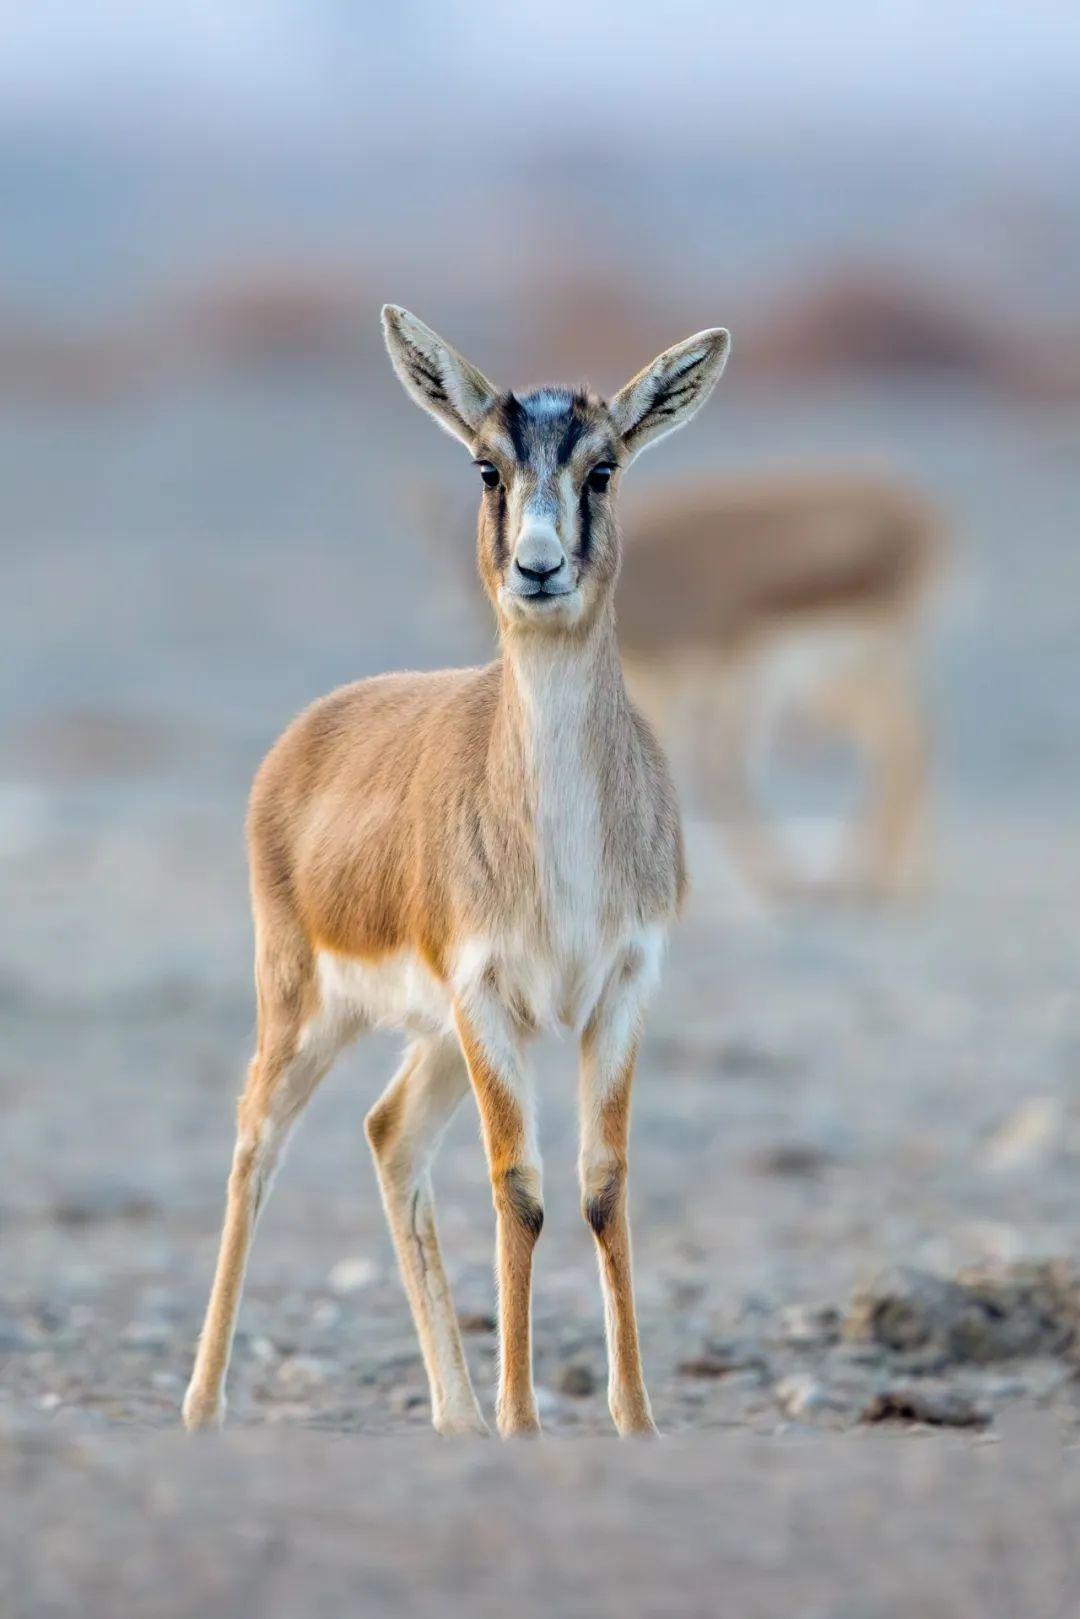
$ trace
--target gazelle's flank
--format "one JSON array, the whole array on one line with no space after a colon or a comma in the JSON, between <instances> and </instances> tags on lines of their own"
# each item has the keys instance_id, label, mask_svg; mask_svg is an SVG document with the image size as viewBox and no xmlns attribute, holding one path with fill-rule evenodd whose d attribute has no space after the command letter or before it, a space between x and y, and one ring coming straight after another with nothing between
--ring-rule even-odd
<instances>
[{"instance_id":1,"label":"gazelle's flank","mask_svg":"<svg viewBox=\"0 0 1080 1619\"><path fill-rule=\"evenodd\" d=\"M645 445L689 420L723 371L730 339L722 329L702 332L660 355L610 402L560 389L503 395L431 330L401 308L386 306L383 322L392 362L408 393L469 448L484 481L478 539L480 574L499 621L500 659L485 669L378 677L340 690L310 708L275 745L254 782L248 825L256 940L258 1044L242 1099L219 1261L183 1417L190 1428L217 1425L249 1242L286 1135L344 1042L373 1023L400 1025L409 1037L402 1067L366 1119L366 1130L429 1378L434 1426L442 1433L483 1432L437 1242L430 1170L443 1130L471 1084L478 1105L496 1209L501 1357L496 1420L504 1436L538 1430L531 1366L530 1286L533 1249L544 1215L526 1045L537 1028L561 1021L579 1033L582 1207L598 1246L609 1350L609 1404L620 1434L654 1432L640 1364L632 1290L626 1183L630 1093L643 1010L685 882L678 808L662 752L626 696L616 646L612 599L621 551L614 506L621 472Z\"/></svg>"}]
</instances>

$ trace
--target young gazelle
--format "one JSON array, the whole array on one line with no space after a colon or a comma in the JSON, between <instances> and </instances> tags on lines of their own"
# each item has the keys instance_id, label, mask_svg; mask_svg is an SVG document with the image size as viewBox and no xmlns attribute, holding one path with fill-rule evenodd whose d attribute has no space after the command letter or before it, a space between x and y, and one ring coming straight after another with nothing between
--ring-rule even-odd
<instances>
[{"instance_id":1,"label":"young gazelle","mask_svg":"<svg viewBox=\"0 0 1080 1619\"><path fill-rule=\"evenodd\" d=\"M255 1223L287 1134L344 1042L373 1023L400 1025L410 1037L404 1062L365 1124L429 1379L434 1425L441 1433L484 1432L437 1243L430 1168L442 1134L472 1082L496 1207L501 1358L496 1420L503 1436L539 1430L531 1367L531 1263L544 1212L525 1043L541 1026L563 1022L580 1035L581 1183L584 1214L595 1235L605 1304L611 1413L621 1435L655 1432L640 1364L632 1290L626 1183L630 1093L643 1009L685 882L678 808L661 749L626 697L616 646L613 597L621 554L614 504L621 472L643 447L687 421L709 396L726 363L728 333L709 329L664 352L608 403L562 388L503 395L435 333L403 309L382 312L390 358L407 392L470 450L483 482L478 541L479 571L498 618L501 657L485 669L375 677L318 701L278 740L255 779L248 824L256 945L259 1040L242 1100L219 1260L183 1416L189 1429L217 1425L246 1260Z\"/></svg>"},{"instance_id":2,"label":"young gazelle","mask_svg":"<svg viewBox=\"0 0 1080 1619\"><path fill-rule=\"evenodd\" d=\"M918 494L875 477L834 476L702 480L697 486L661 489L626 513L626 559L618 594L620 637L630 689L670 746L679 738L704 776L712 806L727 823L733 850L765 887L798 887L798 878L750 788L750 765L768 751L778 720L808 717L853 742L868 770L870 792L865 809L852 823L840 880L845 889L892 896L919 882L926 855L926 741L916 676L918 630L930 585L941 569L941 521Z\"/></svg>"}]
</instances>

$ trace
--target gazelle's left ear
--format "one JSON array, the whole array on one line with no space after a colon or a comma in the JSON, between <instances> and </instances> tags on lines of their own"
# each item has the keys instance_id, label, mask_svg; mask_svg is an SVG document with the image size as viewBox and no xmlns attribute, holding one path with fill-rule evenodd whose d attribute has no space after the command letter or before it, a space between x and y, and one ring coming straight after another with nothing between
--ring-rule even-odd
<instances>
[{"instance_id":1,"label":"gazelle's left ear","mask_svg":"<svg viewBox=\"0 0 1080 1619\"><path fill-rule=\"evenodd\" d=\"M703 331L666 350L629 382L613 399L610 409L613 420L632 459L641 449L685 424L706 401L723 372L730 349L730 334L726 329L716 328Z\"/></svg>"},{"instance_id":2,"label":"gazelle's left ear","mask_svg":"<svg viewBox=\"0 0 1080 1619\"><path fill-rule=\"evenodd\" d=\"M490 382L448 343L418 318L399 306L387 304L382 311L385 340L395 371L409 395L451 433L470 448L480 424L496 399L496 391Z\"/></svg>"}]
</instances>

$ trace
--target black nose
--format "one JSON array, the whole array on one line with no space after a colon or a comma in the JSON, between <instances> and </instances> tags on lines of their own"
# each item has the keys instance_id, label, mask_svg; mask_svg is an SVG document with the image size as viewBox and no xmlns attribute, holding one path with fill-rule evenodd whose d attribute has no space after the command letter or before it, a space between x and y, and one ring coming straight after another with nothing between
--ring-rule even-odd
<instances>
[{"instance_id":1,"label":"black nose","mask_svg":"<svg viewBox=\"0 0 1080 1619\"><path fill-rule=\"evenodd\" d=\"M542 584L548 578L558 573L562 566L562 559L555 565L548 568L532 568L524 566L520 561L516 561L515 565L519 573L530 581Z\"/></svg>"}]
</instances>

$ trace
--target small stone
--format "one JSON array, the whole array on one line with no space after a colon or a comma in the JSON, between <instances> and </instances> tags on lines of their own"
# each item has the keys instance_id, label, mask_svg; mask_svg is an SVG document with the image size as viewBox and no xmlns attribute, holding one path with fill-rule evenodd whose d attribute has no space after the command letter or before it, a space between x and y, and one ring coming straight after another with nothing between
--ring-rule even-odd
<instances>
[{"instance_id":1,"label":"small stone","mask_svg":"<svg viewBox=\"0 0 1080 1619\"><path fill-rule=\"evenodd\" d=\"M415 1389L404 1388L393 1391L391 1398L391 1403L396 1410L403 1413L417 1411L426 1407L428 1403L427 1396L420 1391Z\"/></svg>"},{"instance_id":2,"label":"small stone","mask_svg":"<svg viewBox=\"0 0 1080 1619\"><path fill-rule=\"evenodd\" d=\"M850 1414L853 1409L851 1403L841 1398L837 1391L830 1389L809 1374L794 1374L782 1380L776 1387L775 1393L777 1401L785 1415L796 1420L805 1420L824 1413Z\"/></svg>"},{"instance_id":3,"label":"small stone","mask_svg":"<svg viewBox=\"0 0 1080 1619\"><path fill-rule=\"evenodd\" d=\"M831 1345L839 1342L841 1323L839 1312L831 1306L817 1307L794 1305L780 1310L778 1321L781 1340L786 1343L799 1346L822 1345Z\"/></svg>"},{"instance_id":4,"label":"small stone","mask_svg":"<svg viewBox=\"0 0 1080 1619\"><path fill-rule=\"evenodd\" d=\"M171 1341L170 1333L166 1327L152 1322L132 1322L124 1329L122 1340L125 1345L134 1348L150 1350L159 1350L168 1346Z\"/></svg>"},{"instance_id":5,"label":"small stone","mask_svg":"<svg viewBox=\"0 0 1080 1619\"><path fill-rule=\"evenodd\" d=\"M788 1142L775 1144L755 1154L749 1163L752 1170L759 1175L781 1178L806 1179L816 1179L835 1162L834 1155L824 1148L810 1142Z\"/></svg>"},{"instance_id":6,"label":"small stone","mask_svg":"<svg viewBox=\"0 0 1080 1619\"><path fill-rule=\"evenodd\" d=\"M278 1370L279 1380L288 1386L305 1385L324 1381L327 1369L323 1362L312 1356L296 1355L283 1361Z\"/></svg>"},{"instance_id":7,"label":"small stone","mask_svg":"<svg viewBox=\"0 0 1080 1619\"><path fill-rule=\"evenodd\" d=\"M377 1280L379 1274L377 1265L369 1258L361 1256L343 1258L334 1265L328 1275L328 1284L332 1291L339 1294L347 1294L363 1290Z\"/></svg>"},{"instance_id":8,"label":"small stone","mask_svg":"<svg viewBox=\"0 0 1080 1619\"><path fill-rule=\"evenodd\" d=\"M460 1330L466 1334L487 1334L496 1332L497 1323L495 1316L489 1312L466 1312L459 1315L458 1319Z\"/></svg>"},{"instance_id":9,"label":"small stone","mask_svg":"<svg viewBox=\"0 0 1080 1619\"><path fill-rule=\"evenodd\" d=\"M86 1183L54 1206L52 1216L56 1223L69 1228L79 1228L105 1222L118 1221L143 1222L160 1213L160 1206L151 1196L141 1190L108 1181Z\"/></svg>"},{"instance_id":10,"label":"small stone","mask_svg":"<svg viewBox=\"0 0 1080 1619\"><path fill-rule=\"evenodd\" d=\"M987 1411L964 1393L951 1389L934 1388L924 1385L896 1385L873 1395L862 1412L862 1419L869 1423L895 1422L968 1428L986 1426L990 1419Z\"/></svg>"},{"instance_id":11,"label":"small stone","mask_svg":"<svg viewBox=\"0 0 1080 1619\"><path fill-rule=\"evenodd\" d=\"M313 1326L320 1329L326 1330L337 1326L341 1319L342 1313L341 1308L335 1301L327 1299L320 1299L313 1305L310 1318Z\"/></svg>"},{"instance_id":12,"label":"small stone","mask_svg":"<svg viewBox=\"0 0 1080 1619\"><path fill-rule=\"evenodd\" d=\"M582 1361L572 1361L563 1367L559 1376L557 1386L561 1393L577 1398L583 1398L592 1395L596 1388L596 1378L590 1365Z\"/></svg>"},{"instance_id":13,"label":"small stone","mask_svg":"<svg viewBox=\"0 0 1080 1619\"><path fill-rule=\"evenodd\" d=\"M1062 1104L1058 1098L1043 1096L1029 1099L1016 1109L998 1126L984 1146L981 1156L983 1167L994 1172L1003 1172L1037 1165L1046 1161L1061 1141L1065 1122Z\"/></svg>"},{"instance_id":14,"label":"small stone","mask_svg":"<svg viewBox=\"0 0 1080 1619\"><path fill-rule=\"evenodd\" d=\"M768 1364L764 1356L753 1347L736 1343L710 1343L699 1355L686 1358L678 1364L677 1371L681 1376L698 1379L710 1379L729 1378L737 1372L750 1372L760 1379L767 1373Z\"/></svg>"}]
</instances>

